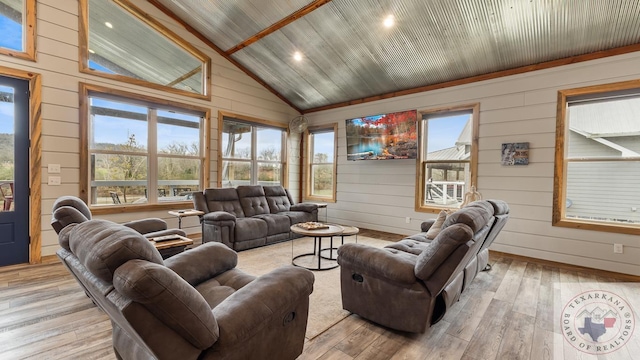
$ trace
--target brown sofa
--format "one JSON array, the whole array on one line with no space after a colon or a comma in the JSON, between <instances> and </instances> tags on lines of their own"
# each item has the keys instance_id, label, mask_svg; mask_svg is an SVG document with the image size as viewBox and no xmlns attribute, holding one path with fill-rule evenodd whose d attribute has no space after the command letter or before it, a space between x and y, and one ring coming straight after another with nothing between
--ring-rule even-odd
<instances>
[{"instance_id":1,"label":"brown sofa","mask_svg":"<svg viewBox=\"0 0 640 360\"><path fill-rule=\"evenodd\" d=\"M202 226L202 242L221 242L237 251L248 249L290 239L297 236L290 231L290 226L302 222L317 221L318 217L317 205L306 203L294 204L289 192L281 186L250 185L233 188L211 188L193 194L194 208L205 213L200 219Z\"/></svg>"},{"instance_id":2,"label":"brown sofa","mask_svg":"<svg viewBox=\"0 0 640 360\"><path fill-rule=\"evenodd\" d=\"M247 274L236 268L237 254L222 244L208 243L163 261L158 252L148 239L130 228L104 220L89 220L70 224L60 230L58 256L88 291L96 304L110 316L113 330L113 346L118 359L295 359L303 350L310 295L315 277L307 270L286 265L258 278Z\"/></svg>"},{"instance_id":3,"label":"brown sofa","mask_svg":"<svg viewBox=\"0 0 640 360\"><path fill-rule=\"evenodd\" d=\"M424 332L427 327L441 319L449 307L457 301L466 284L471 281L484 261L484 254L478 262L478 254L483 253L490 244L483 246L491 233L493 240L505 223L494 226L498 218L491 203L487 201L477 201L446 217L442 226L442 230L431 240L426 237L426 231L433 223L425 225L422 233L380 249L360 244L346 244L338 249L338 261L341 266L341 283L343 308L384 326L403 331L414 332Z\"/></svg>"}]
</instances>

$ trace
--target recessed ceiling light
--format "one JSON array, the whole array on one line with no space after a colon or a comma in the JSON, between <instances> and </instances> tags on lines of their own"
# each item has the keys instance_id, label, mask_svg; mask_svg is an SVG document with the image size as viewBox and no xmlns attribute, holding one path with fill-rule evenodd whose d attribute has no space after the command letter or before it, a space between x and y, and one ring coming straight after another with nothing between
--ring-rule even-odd
<instances>
[{"instance_id":1,"label":"recessed ceiling light","mask_svg":"<svg viewBox=\"0 0 640 360\"><path fill-rule=\"evenodd\" d=\"M296 51L293 56L294 60L299 61L303 60L302 59L302 54L300 52Z\"/></svg>"},{"instance_id":2,"label":"recessed ceiling light","mask_svg":"<svg viewBox=\"0 0 640 360\"><path fill-rule=\"evenodd\" d=\"M106 26L111 29L113 28L113 25L109 22L105 22L105 26Z\"/></svg>"},{"instance_id":3,"label":"recessed ceiling light","mask_svg":"<svg viewBox=\"0 0 640 360\"><path fill-rule=\"evenodd\" d=\"M383 21L383 25L388 28L389 28L393 27L395 23L395 19L393 15L388 15Z\"/></svg>"},{"instance_id":4,"label":"recessed ceiling light","mask_svg":"<svg viewBox=\"0 0 640 360\"><path fill-rule=\"evenodd\" d=\"M88 53L95 54L95 51L91 49L87 50L90 52Z\"/></svg>"}]
</instances>

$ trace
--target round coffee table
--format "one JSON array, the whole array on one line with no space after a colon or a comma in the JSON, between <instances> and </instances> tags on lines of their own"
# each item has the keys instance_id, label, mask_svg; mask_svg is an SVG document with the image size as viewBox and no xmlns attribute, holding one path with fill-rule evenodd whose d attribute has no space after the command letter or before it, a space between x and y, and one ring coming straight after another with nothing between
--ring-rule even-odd
<instances>
[{"instance_id":1,"label":"round coffee table","mask_svg":"<svg viewBox=\"0 0 640 360\"><path fill-rule=\"evenodd\" d=\"M345 236L356 236L355 241L357 244L357 235L359 232L359 228L355 227L356 226L336 225L343 228L343 232L337 236L341 237L341 245L343 245ZM321 258L329 260L337 260L337 251L338 247L333 247L333 237L330 244L330 248L325 248L321 250Z\"/></svg>"},{"instance_id":2,"label":"round coffee table","mask_svg":"<svg viewBox=\"0 0 640 360\"><path fill-rule=\"evenodd\" d=\"M336 268L338 264L335 258L325 257L321 256L322 246L322 239L327 237L331 238L334 236L338 236L342 234L344 230L342 226L334 225L327 225L328 228L309 230L300 227L296 225L292 225L290 229L293 233L314 238L313 252L305 253L292 257L292 264L296 266L318 271ZM296 261L298 259L305 258L308 257L317 257L317 266L308 266ZM322 260L328 260L332 263L323 266ZM292 250L293 248L293 239L292 241Z\"/></svg>"}]
</instances>

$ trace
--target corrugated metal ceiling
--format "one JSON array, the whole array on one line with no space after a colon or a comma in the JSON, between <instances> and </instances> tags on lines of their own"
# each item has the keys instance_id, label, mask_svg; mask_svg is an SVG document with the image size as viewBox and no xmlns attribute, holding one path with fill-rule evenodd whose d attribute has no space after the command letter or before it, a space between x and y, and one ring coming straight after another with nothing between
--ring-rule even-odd
<instances>
[{"instance_id":1,"label":"corrugated metal ceiling","mask_svg":"<svg viewBox=\"0 0 640 360\"><path fill-rule=\"evenodd\" d=\"M298 108L304 110L528 65L640 43L640 2L636 0L407 0L334 0L234 53L228 55L265 82ZM223 50L230 49L312 2L297 0L262 1L254 0L196 1L190 0L157 0ZM382 27L382 20L389 15L395 16L395 26L388 28ZM293 61L293 55L297 51L303 54L302 62Z\"/></svg>"}]
</instances>

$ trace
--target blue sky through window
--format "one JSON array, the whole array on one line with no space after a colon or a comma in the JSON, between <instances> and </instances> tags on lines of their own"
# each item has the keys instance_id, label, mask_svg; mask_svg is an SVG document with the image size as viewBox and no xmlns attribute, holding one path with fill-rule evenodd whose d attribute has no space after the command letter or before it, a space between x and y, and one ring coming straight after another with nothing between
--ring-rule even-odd
<instances>
[{"instance_id":1,"label":"blue sky through window","mask_svg":"<svg viewBox=\"0 0 640 360\"><path fill-rule=\"evenodd\" d=\"M428 133L427 152L429 153L455 146L455 143L460 135L466 124L469 120L471 116L470 114L466 114L462 115L438 117L430 119L428 123Z\"/></svg>"},{"instance_id":2,"label":"blue sky through window","mask_svg":"<svg viewBox=\"0 0 640 360\"><path fill-rule=\"evenodd\" d=\"M125 144L131 135L135 135L137 144L143 146L146 150L148 142L148 130L146 121L128 119L124 118L100 115L95 115L93 122L93 146L97 143ZM163 124L159 124L157 132L158 136L158 149L162 150L171 144L184 144L188 146L195 143L199 146L200 140L199 129L188 127ZM125 111L147 115L147 108L143 106L139 106L108 100L97 98L91 98L91 105L93 106ZM169 117L177 119L190 121L199 124L200 122L200 117L193 115L163 110L158 110L158 115L164 117Z\"/></svg>"},{"instance_id":3,"label":"blue sky through window","mask_svg":"<svg viewBox=\"0 0 640 360\"><path fill-rule=\"evenodd\" d=\"M23 51L23 32L22 25L10 19L3 15L0 15L0 34L2 34L0 37L0 47L8 48L9 49L19 51Z\"/></svg>"},{"instance_id":4,"label":"blue sky through window","mask_svg":"<svg viewBox=\"0 0 640 360\"><path fill-rule=\"evenodd\" d=\"M7 102L0 102L0 133L5 134L14 134L14 104ZM14 93L14 89L9 87L4 86L0 86L0 92L10 93Z\"/></svg>"}]
</instances>

